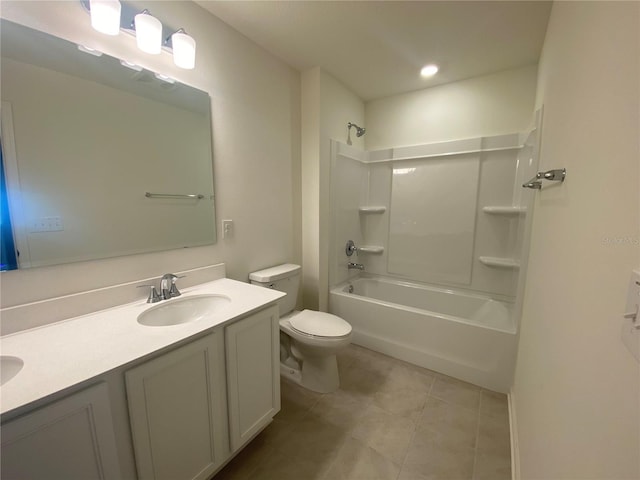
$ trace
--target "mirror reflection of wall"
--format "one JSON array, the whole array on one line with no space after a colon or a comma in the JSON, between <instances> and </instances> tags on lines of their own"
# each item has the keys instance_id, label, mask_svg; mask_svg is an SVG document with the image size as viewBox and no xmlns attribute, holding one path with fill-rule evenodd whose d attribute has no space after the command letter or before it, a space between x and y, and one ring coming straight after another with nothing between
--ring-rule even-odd
<instances>
[{"instance_id":1,"label":"mirror reflection of wall","mask_svg":"<svg viewBox=\"0 0 640 480\"><path fill-rule=\"evenodd\" d=\"M210 244L215 243L210 99L207 93L176 82L169 83L138 67L125 66L117 59L104 55L97 57L80 51L75 44L3 20L1 27L2 63L1 74L3 163L5 167L8 203L19 268L40 266ZM199 195L203 198L147 198L145 192L179 195Z\"/></svg>"}]
</instances>

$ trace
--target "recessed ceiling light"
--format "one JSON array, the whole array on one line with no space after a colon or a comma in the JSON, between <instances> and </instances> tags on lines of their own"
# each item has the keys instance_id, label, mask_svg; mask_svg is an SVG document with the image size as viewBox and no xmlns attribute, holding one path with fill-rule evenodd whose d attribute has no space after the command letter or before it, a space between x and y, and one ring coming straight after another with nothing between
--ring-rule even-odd
<instances>
[{"instance_id":1,"label":"recessed ceiling light","mask_svg":"<svg viewBox=\"0 0 640 480\"><path fill-rule=\"evenodd\" d=\"M421 70L421 76L425 77L429 77L435 75L438 71L439 69L437 65L433 64L431 64L424 66Z\"/></svg>"}]
</instances>

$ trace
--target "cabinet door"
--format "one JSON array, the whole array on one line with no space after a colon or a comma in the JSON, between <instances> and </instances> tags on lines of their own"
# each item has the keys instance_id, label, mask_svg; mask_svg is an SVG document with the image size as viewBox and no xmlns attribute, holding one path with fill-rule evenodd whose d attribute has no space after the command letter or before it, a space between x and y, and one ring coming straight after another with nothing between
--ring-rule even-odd
<instances>
[{"instance_id":1,"label":"cabinet door","mask_svg":"<svg viewBox=\"0 0 640 480\"><path fill-rule=\"evenodd\" d=\"M226 444L227 430L225 408L224 351L222 334L216 332L147 362L126 372L125 376L136 463L140 480L152 479L183 480L208 478L225 461L228 450Z\"/></svg>"},{"instance_id":2,"label":"cabinet door","mask_svg":"<svg viewBox=\"0 0 640 480\"><path fill-rule=\"evenodd\" d=\"M280 409L279 335L278 308L274 306L225 327L227 367L229 417L231 448L234 452L266 426Z\"/></svg>"},{"instance_id":3,"label":"cabinet door","mask_svg":"<svg viewBox=\"0 0 640 480\"><path fill-rule=\"evenodd\" d=\"M121 475L117 454L107 386L102 383L48 405L2 425L2 433L1 478L6 479L86 480L91 479L119 479Z\"/></svg>"}]
</instances>

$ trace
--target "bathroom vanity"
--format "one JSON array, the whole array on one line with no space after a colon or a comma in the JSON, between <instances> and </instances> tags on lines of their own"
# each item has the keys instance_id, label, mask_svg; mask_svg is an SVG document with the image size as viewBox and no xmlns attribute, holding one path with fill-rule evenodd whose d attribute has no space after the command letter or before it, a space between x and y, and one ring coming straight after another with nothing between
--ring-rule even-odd
<instances>
[{"instance_id":1,"label":"bathroom vanity","mask_svg":"<svg viewBox=\"0 0 640 480\"><path fill-rule=\"evenodd\" d=\"M210 477L271 421L280 408L278 307L275 302L284 294L227 279L221 279L182 290L182 296L152 305L140 301L8 336L2 339L2 355L17 357L25 363L22 369L2 386L2 478L121 479L205 479Z\"/></svg>"}]
</instances>

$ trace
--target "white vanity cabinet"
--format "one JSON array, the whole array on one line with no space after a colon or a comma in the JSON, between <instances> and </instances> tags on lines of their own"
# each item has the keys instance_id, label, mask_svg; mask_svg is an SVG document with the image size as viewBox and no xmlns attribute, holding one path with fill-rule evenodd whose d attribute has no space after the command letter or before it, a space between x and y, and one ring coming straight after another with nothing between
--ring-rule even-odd
<instances>
[{"instance_id":1,"label":"white vanity cabinet","mask_svg":"<svg viewBox=\"0 0 640 480\"><path fill-rule=\"evenodd\" d=\"M176 480L207 479L221 466L228 456L227 438L226 389L224 366L224 340L221 328L197 340L157 357L130 370L125 373L130 418L136 462L139 480L156 479Z\"/></svg>"},{"instance_id":2,"label":"white vanity cabinet","mask_svg":"<svg viewBox=\"0 0 640 480\"><path fill-rule=\"evenodd\" d=\"M230 323L197 340L158 356L125 372L127 396L134 449L139 480L178 480L207 479L225 463L231 455L237 451L270 422L280 408L279 341L278 307L272 306Z\"/></svg>"},{"instance_id":3,"label":"white vanity cabinet","mask_svg":"<svg viewBox=\"0 0 640 480\"><path fill-rule=\"evenodd\" d=\"M2 456L1 477L6 480L19 479L79 480L101 479L106 480L116 480L121 478L107 387L106 383L100 383L35 410L2 425Z\"/></svg>"},{"instance_id":4,"label":"white vanity cabinet","mask_svg":"<svg viewBox=\"0 0 640 480\"><path fill-rule=\"evenodd\" d=\"M178 480L209 479L263 428L268 425L280 407L278 299L282 294L225 278L200 286L194 298L204 295L229 297L230 305L205 318L166 327L142 326L135 320L148 306L141 302L104 311L2 339L3 354L17 356L24 359L25 368L2 386L1 479L66 480ZM40 357L53 359L45 363ZM59 348L68 341L68 348Z\"/></svg>"},{"instance_id":5,"label":"white vanity cabinet","mask_svg":"<svg viewBox=\"0 0 640 480\"><path fill-rule=\"evenodd\" d=\"M245 318L225 326L226 359L228 390L228 405L231 451L235 452L270 422L275 414L280 410L279 316L277 306L273 306Z\"/></svg>"}]
</instances>

